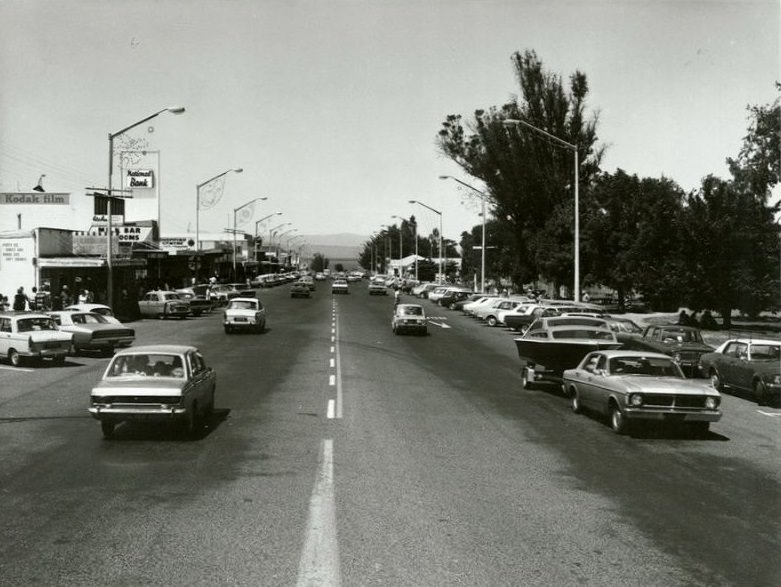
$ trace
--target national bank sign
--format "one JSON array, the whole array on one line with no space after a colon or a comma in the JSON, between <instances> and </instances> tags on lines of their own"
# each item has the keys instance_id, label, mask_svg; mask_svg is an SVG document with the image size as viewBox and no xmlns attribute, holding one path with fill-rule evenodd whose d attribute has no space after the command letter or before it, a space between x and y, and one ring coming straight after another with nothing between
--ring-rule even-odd
<instances>
[{"instance_id":1,"label":"national bank sign","mask_svg":"<svg viewBox=\"0 0 781 587\"><path fill-rule=\"evenodd\" d=\"M22 192L0 193L0 205L69 205L69 193L53 193L32 191L34 192Z\"/></svg>"},{"instance_id":2,"label":"national bank sign","mask_svg":"<svg viewBox=\"0 0 781 587\"><path fill-rule=\"evenodd\" d=\"M153 170L147 169L128 169L126 173L125 182L125 188L135 189L144 188L154 188L154 174Z\"/></svg>"}]
</instances>

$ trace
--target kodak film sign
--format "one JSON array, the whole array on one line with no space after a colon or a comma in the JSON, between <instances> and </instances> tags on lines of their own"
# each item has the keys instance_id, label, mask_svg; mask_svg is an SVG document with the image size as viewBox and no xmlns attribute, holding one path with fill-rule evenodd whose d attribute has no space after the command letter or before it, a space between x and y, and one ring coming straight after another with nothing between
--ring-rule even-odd
<instances>
[{"instance_id":1,"label":"kodak film sign","mask_svg":"<svg viewBox=\"0 0 781 587\"><path fill-rule=\"evenodd\" d=\"M32 191L34 192L22 192L0 193L0 205L69 205L69 193L53 193Z\"/></svg>"}]
</instances>

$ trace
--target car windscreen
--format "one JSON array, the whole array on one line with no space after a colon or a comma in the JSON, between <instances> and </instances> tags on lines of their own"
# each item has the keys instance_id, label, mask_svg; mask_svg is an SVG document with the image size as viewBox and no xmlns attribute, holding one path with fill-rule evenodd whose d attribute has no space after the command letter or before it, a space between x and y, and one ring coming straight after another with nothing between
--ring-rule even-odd
<instances>
[{"instance_id":1,"label":"car windscreen","mask_svg":"<svg viewBox=\"0 0 781 587\"><path fill-rule=\"evenodd\" d=\"M580 339L603 340L615 340L612 331L598 329L576 328L566 328L568 329L551 330L551 335L553 339Z\"/></svg>"},{"instance_id":2,"label":"car windscreen","mask_svg":"<svg viewBox=\"0 0 781 587\"><path fill-rule=\"evenodd\" d=\"M418 306L410 306L408 307L404 307L400 308L400 314L405 315L419 316L423 315L423 308Z\"/></svg>"},{"instance_id":3,"label":"car windscreen","mask_svg":"<svg viewBox=\"0 0 781 587\"><path fill-rule=\"evenodd\" d=\"M228 309L251 310L255 310L256 306L254 302L248 301L237 301L233 300L229 305Z\"/></svg>"},{"instance_id":4,"label":"car windscreen","mask_svg":"<svg viewBox=\"0 0 781 587\"><path fill-rule=\"evenodd\" d=\"M683 378L680 368L670 359L658 357L615 357L610 359L609 364L610 374L637 375L676 377Z\"/></svg>"},{"instance_id":5,"label":"car windscreen","mask_svg":"<svg viewBox=\"0 0 781 587\"><path fill-rule=\"evenodd\" d=\"M57 330L57 327L54 321L50 318L36 317L26 318L17 320L17 328L18 332L45 331L50 331Z\"/></svg>"},{"instance_id":6,"label":"car windscreen","mask_svg":"<svg viewBox=\"0 0 781 587\"><path fill-rule=\"evenodd\" d=\"M119 355L114 358L107 372L107 377L166 377L183 378L185 374L181 356L177 354L139 353Z\"/></svg>"}]
</instances>

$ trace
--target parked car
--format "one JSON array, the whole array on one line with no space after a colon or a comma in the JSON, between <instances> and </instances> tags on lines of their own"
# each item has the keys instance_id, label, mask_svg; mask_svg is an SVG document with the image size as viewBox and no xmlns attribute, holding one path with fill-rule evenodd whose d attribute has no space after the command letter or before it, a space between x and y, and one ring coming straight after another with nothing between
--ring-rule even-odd
<instances>
[{"instance_id":1,"label":"parked car","mask_svg":"<svg viewBox=\"0 0 781 587\"><path fill-rule=\"evenodd\" d=\"M491 303L478 306L473 313L475 317L485 321L491 327L498 325L498 316L499 312L513 310L525 303L525 300L518 300L503 298L498 298Z\"/></svg>"},{"instance_id":2,"label":"parked car","mask_svg":"<svg viewBox=\"0 0 781 587\"><path fill-rule=\"evenodd\" d=\"M369 295L388 295L387 289L383 279L378 279L374 278L376 279L371 280L368 286L368 291Z\"/></svg>"},{"instance_id":3,"label":"parked car","mask_svg":"<svg viewBox=\"0 0 781 587\"><path fill-rule=\"evenodd\" d=\"M291 298L300 297L311 297L311 291L309 287L304 281L298 281L291 284L290 289L290 294Z\"/></svg>"},{"instance_id":4,"label":"parked car","mask_svg":"<svg viewBox=\"0 0 781 587\"><path fill-rule=\"evenodd\" d=\"M73 338L72 333L60 331L52 317L45 314L32 312L0 312L0 356L5 357L14 366L20 366L27 362L38 362L45 358L51 359L57 364L62 364L66 356L70 351Z\"/></svg>"},{"instance_id":5,"label":"parked car","mask_svg":"<svg viewBox=\"0 0 781 587\"><path fill-rule=\"evenodd\" d=\"M331 290L332 288L332 294L349 294L349 285L345 278L337 278L333 280Z\"/></svg>"},{"instance_id":6,"label":"parked car","mask_svg":"<svg viewBox=\"0 0 781 587\"><path fill-rule=\"evenodd\" d=\"M63 310L82 312L93 312L102 315L108 321L117 324L121 324L121 322L115 315L112 309L107 305L95 303L80 303L67 306Z\"/></svg>"},{"instance_id":7,"label":"parked car","mask_svg":"<svg viewBox=\"0 0 781 587\"><path fill-rule=\"evenodd\" d=\"M98 313L63 310L48 313L54 320L61 331L72 333L72 352L77 353L85 350L90 351L99 351L107 355L113 354L115 349L130 346L135 340L135 330L117 323L110 322L103 316Z\"/></svg>"},{"instance_id":8,"label":"parked car","mask_svg":"<svg viewBox=\"0 0 781 587\"><path fill-rule=\"evenodd\" d=\"M478 293L474 293L464 298L456 301L450 305L450 309L457 311L463 311L464 306L468 304L478 300L486 294Z\"/></svg>"},{"instance_id":9,"label":"parked car","mask_svg":"<svg viewBox=\"0 0 781 587\"><path fill-rule=\"evenodd\" d=\"M700 369L703 374L710 378L713 388L719 391L729 389L750 392L759 405L768 405L781 407L781 341L760 339L734 338L726 341L715 350L700 356Z\"/></svg>"},{"instance_id":10,"label":"parked car","mask_svg":"<svg viewBox=\"0 0 781 587\"><path fill-rule=\"evenodd\" d=\"M150 345L121 350L113 357L101 379L91 390L89 412L94 418L100 421L104 437L111 438L117 425L124 421L134 421L182 422L188 435L196 438L201 432L205 417L211 413L214 407L216 386L216 373L206 364L197 347L182 345Z\"/></svg>"},{"instance_id":11,"label":"parked car","mask_svg":"<svg viewBox=\"0 0 781 587\"><path fill-rule=\"evenodd\" d=\"M576 368L565 370L563 377L565 390L570 397L572 410L577 413L587 409L609 417L610 426L616 433L623 434L628 432L633 422L641 420L650 420L669 425L687 425L698 434L708 433L710 423L718 421L721 417L719 393L685 377L678 363L666 354L640 351L607 350L589 353Z\"/></svg>"},{"instance_id":12,"label":"parked car","mask_svg":"<svg viewBox=\"0 0 781 587\"><path fill-rule=\"evenodd\" d=\"M391 323L393 333L398 335L403 333L410 332L417 334L424 335L428 334L427 325L427 320L424 308L420 305L416 304L400 304L395 307Z\"/></svg>"},{"instance_id":13,"label":"parked car","mask_svg":"<svg viewBox=\"0 0 781 587\"><path fill-rule=\"evenodd\" d=\"M465 315L474 315L474 312L482 305L494 303L495 300L499 299L499 297L495 295L484 294L484 295L474 301L464 305L462 309Z\"/></svg>"},{"instance_id":14,"label":"parked car","mask_svg":"<svg viewBox=\"0 0 781 587\"><path fill-rule=\"evenodd\" d=\"M650 325L643 331L642 335L629 335L623 340L624 348L635 350L659 352L669 355L678 363L686 374L691 377L701 376L700 367L700 355L711 352L715 349L704 342L699 328L679 325Z\"/></svg>"},{"instance_id":15,"label":"parked car","mask_svg":"<svg viewBox=\"0 0 781 587\"><path fill-rule=\"evenodd\" d=\"M467 299L473 293L472 291L460 288L451 288L438 300L438 305L451 309L454 309L455 304L459 301Z\"/></svg>"},{"instance_id":16,"label":"parked car","mask_svg":"<svg viewBox=\"0 0 781 587\"><path fill-rule=\"evenodd\" d=\"M224 311L223 325L226 334L238 330L249 330L257 332L264 332L266 321L265 309L261 301L256 298L247 298L241 297L230 300Z\"/></svg>"},{"instance_id":17,"label":"parked car","mask_svg":"<svg viewBox=\"0 0 781 587\"><path fill-rule=\"evenodd\" d=\"M153 317L164 319L171 317L186 318L190 313L190 303L174 291L151 291L146 293L138 303L140 312L143 317Z\"/></svg>"},{"instance_id":18,"label":"parked car","mask_svg":"<svg viewBox=\"0 0 781 587\"><path fill-rule=\"evenodd\" d=\"M197 317L205 313L212 312L215 302L209 295L209 286L205 284L191 286L190 287L177 289L175 290L181 297L189 302L191 314Z\"/></svg>"}]
</instances>

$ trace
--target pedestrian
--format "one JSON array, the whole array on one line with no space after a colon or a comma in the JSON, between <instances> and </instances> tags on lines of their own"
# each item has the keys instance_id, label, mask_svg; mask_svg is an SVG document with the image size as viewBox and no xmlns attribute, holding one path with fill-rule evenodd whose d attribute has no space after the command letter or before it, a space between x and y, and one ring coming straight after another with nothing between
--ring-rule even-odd
<instances>
[{"instance_id":1,"label":"pedestrian","mask_svg":"<svg viewBox=\"0 0 781 587\"><path fill-rule=\"evenodd\" d=\"M35 305L36 311L42 312L49 311L51 304L51 300L50 293L48 290L48 285L44 284L40 291L36 291L36 287L32 289L35 294Z\"/></svg>"},{"instance_id":2,"label":"pedestrian","mask_svg":"<svg viewBox=\"0 0 781 587\"><path fill-rule=\"evenodd\" d=\"M396 306L400 303L401 295L401 289L397 288L394 293L394 305Z\"/></svg>"},{"instance_id":3,"label":"pedestrian","mask_svg":"<svg viewBox=\"0 0 781 587\"><path fill-rule=\"evenodd\" d=\"M78 298L78 302L79 304L83 304L88 302L89 293L87 289L83 289L81 294L79 294Z\"/></svg>"},{"instance_id":4,"label":"pedestrian","mask_svg":"<svg viewBox=\"0 0 781 587\"><path fill-rule=\"evenodd\" d=\"M60 295L61 307L60 309L65 309L72 304L72 299L67 285L63 285Z\"/></svg>"},{"instance_id":5,"label":"pedestrian","mask_svg":"<svg viewBox=\"0 0 781 587\"><path fill-rule=\"evenodd\" d=\"M29 309L29 299L25 293L23 287L19 287L14 297L13 308L14 311L24 311Z\"/></svg>"}]
</instances>

